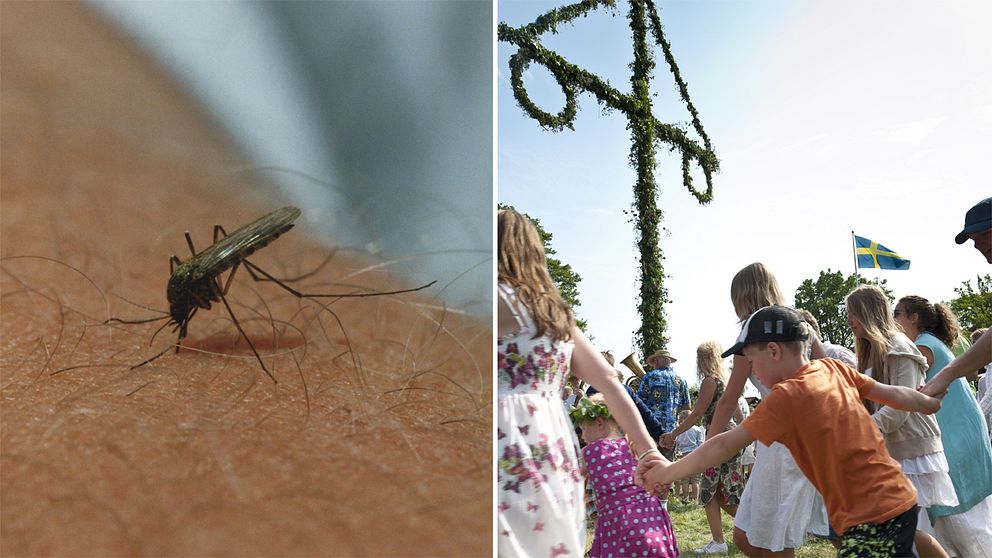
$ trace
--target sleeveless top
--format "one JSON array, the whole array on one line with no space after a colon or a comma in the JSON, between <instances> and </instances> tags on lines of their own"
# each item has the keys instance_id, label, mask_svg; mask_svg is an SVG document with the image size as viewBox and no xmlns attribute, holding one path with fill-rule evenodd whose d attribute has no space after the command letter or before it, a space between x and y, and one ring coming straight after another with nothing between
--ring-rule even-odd
<instances>
[{"instance_id":1,"label":"sleeveless top","mask_svg":"<svg viewBox=\"0 0 992 558\"><path fill-rule=\"evenodd\" d=\"M498 400L497 405L497 480L498 484L497 525L498 556L550 556L581 557L585 554L584 483L580 468L578 443L572 425L561 402L561 392L568 375L573 343L544 336L533 338L535 327L529 312L517 301L514 289L498 283L500 297L513 314L520 329L516 332L498 338L497 349Z\"/></svg>"},{"instance_id":2,"label":"sleeveless top","mask_svg":"<svg viewBox=\"0 0 992 558\"><path fill-rule=\"evenodd\" d=\"M992 494L992 456L982 413L972 392L967 386L964 379L959 378L952 381L936 417L940 429L944 453L949 466L949 474L959 502L958 506L934 506L927 509L932 516L939 517L962 513ZM917 336L914 344L927 347L933 352L934 362L925 375L928 381L954 359L953 354L944 343L929 332L924 332Z\"/></svg>"}]
</instances>

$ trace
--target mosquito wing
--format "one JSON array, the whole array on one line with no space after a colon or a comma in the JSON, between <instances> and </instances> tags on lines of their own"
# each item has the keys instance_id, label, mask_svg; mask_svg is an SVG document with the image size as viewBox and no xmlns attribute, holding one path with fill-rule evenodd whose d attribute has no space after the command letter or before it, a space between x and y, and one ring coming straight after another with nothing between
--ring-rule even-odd
<instances>
[{"instance_id":1,"label":"mosquito wing","mask_svg":"<svg viewBox=\"0 0 992 558\"><path fill-rule=\"evenodd\" d=\"M249 224L242 226L192 258L189 263L195 263L196 271L192 279L198 279L204 276L219 274L266 245L293 227L293 223L302 212L297 208L290 205L274 211Z\"/></svg>"}]
</instances>

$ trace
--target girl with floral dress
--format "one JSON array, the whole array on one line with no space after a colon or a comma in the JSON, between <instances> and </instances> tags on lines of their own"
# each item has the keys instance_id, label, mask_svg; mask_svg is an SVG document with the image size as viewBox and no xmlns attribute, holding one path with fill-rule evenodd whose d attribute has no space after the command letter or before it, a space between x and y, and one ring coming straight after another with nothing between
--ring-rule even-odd
<instances>
[{"instance_id":1,"label":"girl with floral dress","mask_svg":"<svg viewBox=\"0 0 992 558\"><path fill-rule=\"evenodd\" d=\"M744 478L739 453L717 467L708 468L703 472L700 489L700 501L704 506L712 539L710 543L696 550L697 554L727 553L728 549L724 539L721 516L721 507L731 518L735 515L744 487ZM717 403L725 391L724 369L721 357L723 350L716 341L702 343L697 349L697 374L701 381L696 403L688 417L680 423L674 431L665 434L662 439L662 444L666 444L669 437L676 437L693 425L702 417L705 430L710 429ZM723 430L727 431L732 429L737 425L731 420Z\"/></svg>"},{"instance_id":2,"label":"girl with floral dress","mask_svg":"<svg viewBox=\"0 0 992 558\"><path fill-rule=\"evenodd\" d=\"M497 364L498 386L497 415L497 552L500 557L582 557L585 553L583 485L576 436L559 396L569 374L593 385L601 392L612 415L630 438L630 448L643 464L662 459L614 370L575 326L572 312L560 296L548 273L542 244L536 228L529 220L510 209L498 212L498 243Z\"/></svg>"},{"instance_id":3,"label":"girl with floral dress","mask_svg":"<svg viewBox=\"0 0 992 558\"><path fill-rule=\"evenodd\" d=\"M595 495L597 514L594 538L588 555L593 558L606 558L637 555L675 558L679 555L675 536L669 516L658 499L634 483L635 459L617 423L613 420L602 396L595 394L581 401L570 414L573 423L580 427L585 445L581 450L585 470Z\"/></svg>"},{"instance_id":4,"label":"girl with floral dress","mask_svg":"<svg viewBox=\"0 0 992 558\"><path fill-rule=\"evenodd\" d=\"M895 323L886 294L876 285L863 285L850 293L845 300L848 316L848 324L856 338L855 345L859 371L882 383L915 389L923 384L928 366L926 359ZM902 411L872 403L869 407L872 417L882 434L889 454L900 464L903 472L915 486L918 494L918 505L924 509L934 506L958 506L958 500L948 473L949 467L943 448L940 431L936 418L930 415ZM926 515L921 513L919 517L920 524L914 540L919 556L948 556L935 538L926 532Z\"/></svg>"}]
</instances>

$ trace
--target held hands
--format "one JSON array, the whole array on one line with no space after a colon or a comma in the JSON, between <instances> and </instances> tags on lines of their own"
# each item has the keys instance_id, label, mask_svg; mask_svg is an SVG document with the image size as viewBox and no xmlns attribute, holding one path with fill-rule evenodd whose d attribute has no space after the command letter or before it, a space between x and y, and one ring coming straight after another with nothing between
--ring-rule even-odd
<instances>
[{"instance_id":1,"label":"held hands","mask_svg":"<svg viewBox=\"0 0 992 558\"><path fill-rule=\"evenodd\" d=\"M657 496L661 494L664 490L670 487L671 482L662 482L666 479L661 478L671 463L660 454L661 453L656 451L647 455L638 462L634 478L636 484L643 487L650 492Z\"/></svg>"},{"instance_id":2,"label":"held hands","mask_svg":"<svg viewBox=\"0 0 992 558\"><path fill-rule=\"evenodd\" d=\"M923 408L923 413L928 414L933 414L940 410L941 404L941 400L946 393L946 389L940 394L939 398L937 397L923 396L924 401L920 404ZM927 386L921 386L919 390L922 394Z\"/></svg>"},{"instance_id":3,"label":"held hands","mask_svg":"<svg viewBox=\"0 0 992 558\"><path fill-rule=\"evenodd\" d=\"M942 373L939 373L927 383L919 388L918 391L924 395L929 397L938 399L938 409L939 407L939 400L945 396L949 387L950 381L950 377Z\"/></svg>"},{"instance_id":4,"label":"held hands","mask_svg":"<svg viewBox=\"0 0 992 558\"><path fill-rule=\"evenodd\" d=\"M666 448L673 448L675 441L670 431L665 433L663 433L659 439L659 446Z\"/></svg>"}]
</instances>

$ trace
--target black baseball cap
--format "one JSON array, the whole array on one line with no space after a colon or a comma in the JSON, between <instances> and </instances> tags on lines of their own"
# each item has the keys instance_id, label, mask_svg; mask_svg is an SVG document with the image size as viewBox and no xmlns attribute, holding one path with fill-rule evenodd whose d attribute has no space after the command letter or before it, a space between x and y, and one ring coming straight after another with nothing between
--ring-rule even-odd
<instances>
[{"instance_id":1,"label":"black baseball cap","mask_svg":"<svg viewBox=\"0 0 992 558\"><path fill-rule=\"evenodd\" d=\"M735 344L721 355L723 359L731 355L743 355L742 351L745 346L753 343L768 342L791 342L807 340L808 334L800 326L804 321L801 315L793 309L784 306L772 305L760 309L751 315L744 324Z\"/></svg>"},{"instance_id":2,"label":"black baseball cap","mask_svg":"<svg viewBox=\"0 0 992 558\"><path fill-rule=\"evenodd\" d=\"M968 238L971 233L983 231L992 228L992 196L979 202L966 212L964 229L956 235L955 240L956 244L963 244Z\"/></svg>"}]
</instances>

